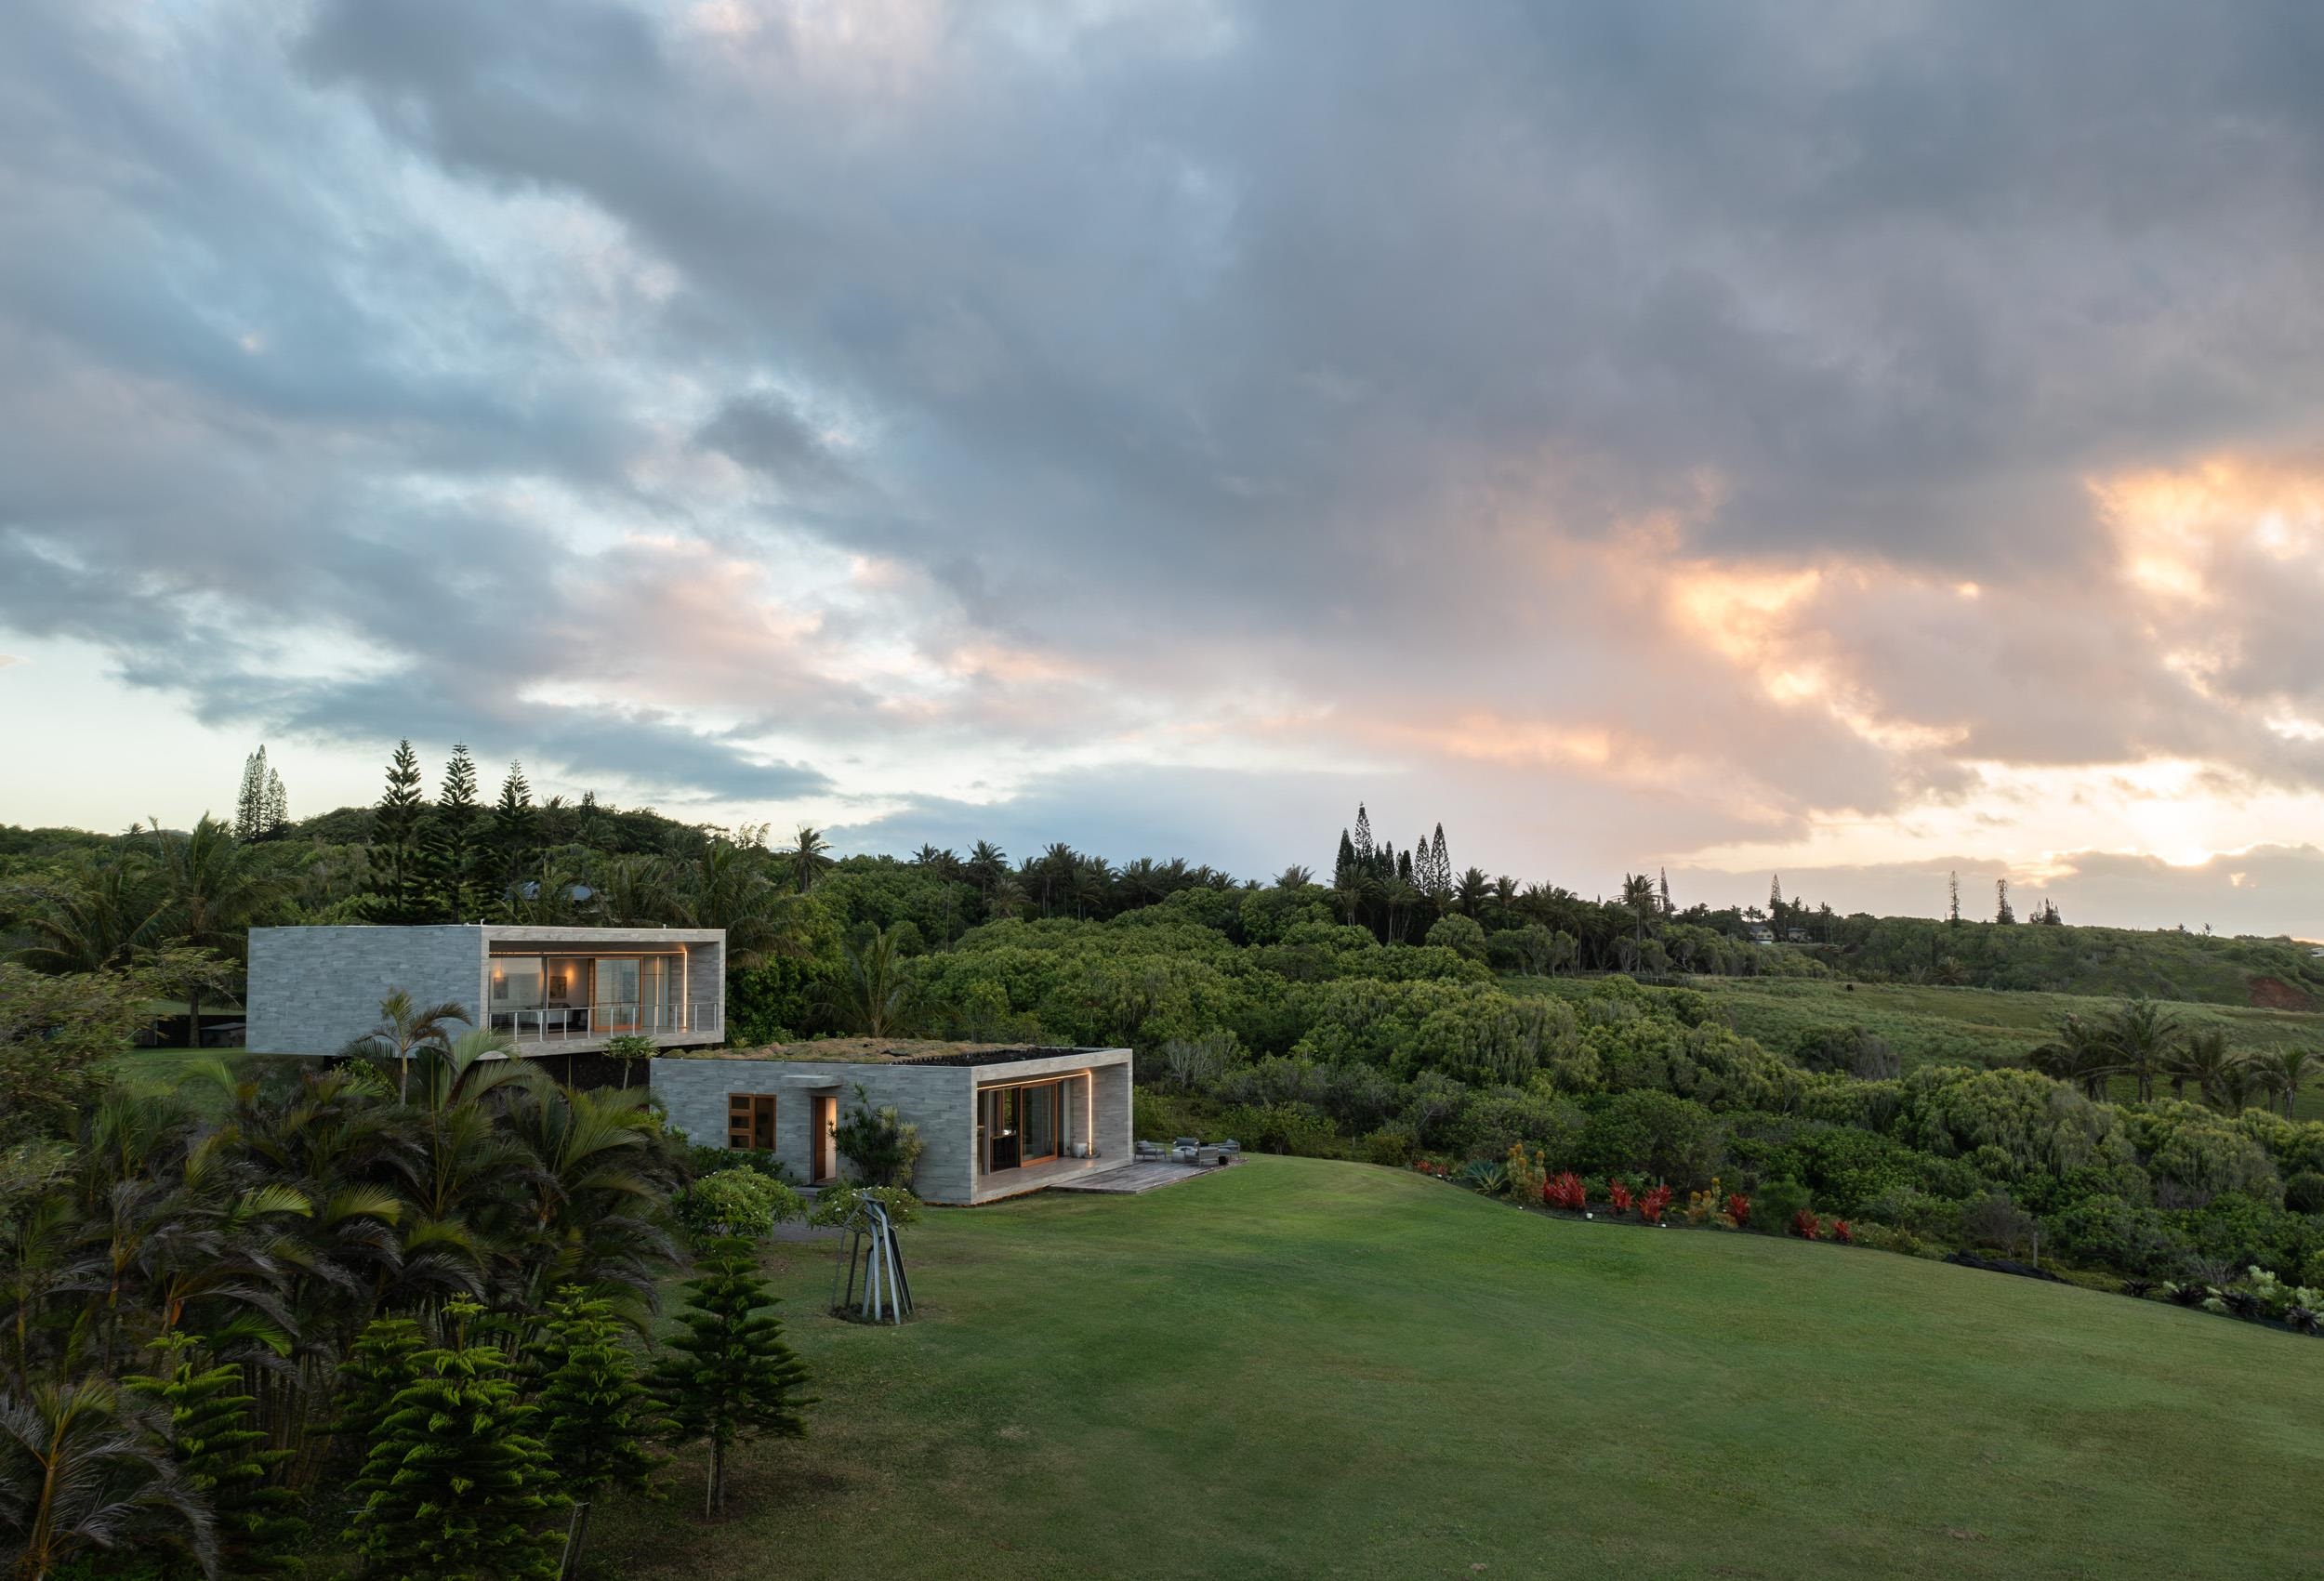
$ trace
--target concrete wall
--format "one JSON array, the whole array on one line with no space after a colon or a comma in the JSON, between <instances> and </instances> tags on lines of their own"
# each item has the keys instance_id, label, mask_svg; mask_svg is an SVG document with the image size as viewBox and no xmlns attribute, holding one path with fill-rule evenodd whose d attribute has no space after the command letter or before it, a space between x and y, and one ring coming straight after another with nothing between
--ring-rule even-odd
<instances>
[{"instance_id":1,"label":"concrete wall","mask_svg":"<svg viewBox=\"0 0 2324 1581\"><path fill-rule=\"evenodd\" d=\"M498 925L310 926L250 929L246 1047L256 1052L332 1055L378 1024L380 1000L403 988L420 1008L450 1001L479 1018L488 1009L488 942L535 944L546 952L618 952L625 943L683 942L689 949L688 1001L717 1012L713 1025L686 1032L655 1034L663 1046L711 1045L722 1040L724 934L720 929L601 929ZM522 1042L525 1052L572 1053L603 1047L603 1036Z\"/></svg>"},{"instance_id":2,"label":"concrete wall","mask_svg":"<svg viewBox=\"0 0 2324 1581\"><path fill-rule=\"evenodd\" d=\"M396 989L406 991L418 1008L452 1001L475 1015L484 1002L484 930L476 927L315 926L252 929L249 941L246 1047L257 1052L331 1056L378 1024L380 1001Z\"/></svg>"},{"instance_id":3,"label":"concrete wall","mask_svg":"<svg viewBox=\"0 0 2324 1581\"><path fill-rule=\"evenodd\" d=\"M1016 1179L995 1175L990 1184L978 1179L975 1152L975 1097L977 1089L1057 1075L1080 1076L1089 1087L1086 1106L1074 1081L1065 1089L1065 1141L1089 1140L1098 1161L1126 1161L1133 1155L1130 1053L1125 1049L1072 1051L1053 1057L976 1067L778 1060L666 1058L652 1061L651 1083L673 1126L699 1146L725 1147L731 1095L771 1094L776 1098L776 1157L802 1182L812 1179L813 1098L835 1097L842 1118L864 1101L876 1109L892 1103L902 1119L918 1125L925 1146L913 1184L918 1194L931 1203L963 1205L1024 1189ZM850 1166L838 1159L842 1176Z\"/></svg>"}]
</instances>

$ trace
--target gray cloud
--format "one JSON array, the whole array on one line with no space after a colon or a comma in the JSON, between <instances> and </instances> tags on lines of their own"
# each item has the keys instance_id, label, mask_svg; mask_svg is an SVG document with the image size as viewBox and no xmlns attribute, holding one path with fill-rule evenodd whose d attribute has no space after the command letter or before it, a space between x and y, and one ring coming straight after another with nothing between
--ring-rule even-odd
<instances>
[{"instance_id":1,"label":"gray cloud","mask_svg":"<svg viewBox=\"0 0 2324 1581\"><path fill-rule=\"evenodd\" d=\"M1135 7L1086 18L902 9L839 32L779 6L725 35L679 7L322 4L144 15L37 4L0 17L0 626L98 642L133 682L184 692L204 718L359 740L414 731L738 800L851 791L838 759L879 737L1046 749L1264 694L1332 771L1249 774L1334 820L1351 762L1454 784L1480 771L1446 740L1610 728L1629 758L1682 761L1695 789L1636 819L1574 789L1593 826L1546 834L1522 788L1577 770L1497 759L1476 808L1521 851L1694 849L1960 792L1971 760L2061 765L2183 755L2267 784L2324 786L2324 754L2260 722L2270 708L2324 709L2315 564L2218 558L2236 639L2199 688L2179 658L2196 628L2134 603L2088 481L2218 452L2293 455L2324 416L2324 293L2308 263L2324 242L2324 20L2293 3L1556 7ZM1697 571L1859 567L1766 626L1769 647L1741 659L1670 615L1664 585ZM956 676L962 650L1017 649L1077 665L1071 686L986 670L912 704L858 661L883 640ZM1768 692L1767 672L1809 658L1855 712L1958 739L1904 745ZM780 609L754 626L670 592L691 573ZM593 675L620 695L572 709L524 703ZM826 560L853 554L893 564L836 592ZM1958 578L1987 589L1974 609L1932 595Z\"/></svg>"}]
</instances>

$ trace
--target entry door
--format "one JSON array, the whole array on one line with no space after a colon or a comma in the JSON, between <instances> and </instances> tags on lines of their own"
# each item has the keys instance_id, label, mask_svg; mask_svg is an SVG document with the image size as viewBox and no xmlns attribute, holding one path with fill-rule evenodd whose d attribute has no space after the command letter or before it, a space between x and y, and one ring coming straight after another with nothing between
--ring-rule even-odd
<instances>
[{"instance_id":1,"label":"entry door","mask_svg":"<svg viewBox=\"0 0 2324 1581\"><path fill-rule=\"evenodd\" d=\"M811 1184L821 1184L836 1177L836 1147L834 1134L836 1130L838 1101L835 1097L818 1096L812 1100L812 1130L811 1152Z\"/></svg>"}]
</instances>

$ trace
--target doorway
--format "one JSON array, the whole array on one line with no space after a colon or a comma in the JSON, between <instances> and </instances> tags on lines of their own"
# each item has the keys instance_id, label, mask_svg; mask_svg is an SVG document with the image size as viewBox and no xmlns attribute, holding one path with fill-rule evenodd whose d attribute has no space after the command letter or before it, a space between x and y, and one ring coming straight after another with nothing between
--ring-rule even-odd
<instances>
[{"instance_id":1,"label":"doorway","mask_svg":"<svg viewBox=\"0 0 2324 1581\"><path fill-rule=\"evenodd\" d=\"M979 1119L984 1140L984 1168L988 1173L1013 1169L1055 1159L1062 1153L1061 1127L1062 1080L984 1088L979 1093Z\"/></svg>"},{"instance_id":2,"label":"doorway","mask_svg":"<svg viewBox=\"0 0 2324 1581\"><path fill-rule=\"evenodd\" d=\"M810 1157L811 1184L822 1184L836 1178L836 1135L838 1099L830 1096L815 1096L812 1101L812 1129Z\"/></svg>"}]
</instances>

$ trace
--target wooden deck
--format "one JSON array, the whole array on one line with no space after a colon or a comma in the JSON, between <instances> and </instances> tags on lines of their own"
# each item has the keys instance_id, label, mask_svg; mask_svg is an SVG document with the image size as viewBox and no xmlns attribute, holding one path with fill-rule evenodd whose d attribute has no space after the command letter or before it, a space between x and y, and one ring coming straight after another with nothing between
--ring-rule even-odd
<instances>
[{"instance_id":1,"label":"wooden deck","mask_svg":"<svg viewBox=\"0 0 2324 1581\"><path fill-rule=\"evenodd\" d=\"M1052 1184L1047 1189L1063 1192L1116 1194L1136 1194L1220 1172L1233 1164L1207 1167L1164 1160L1137 1160Z\"/></svg>"}]
</instances>

